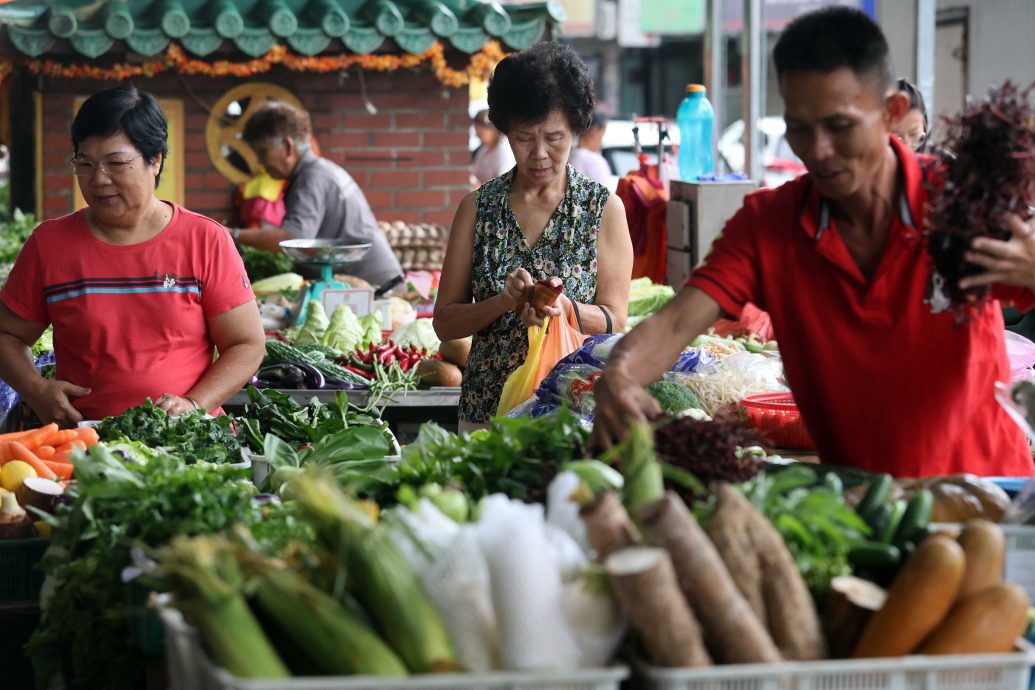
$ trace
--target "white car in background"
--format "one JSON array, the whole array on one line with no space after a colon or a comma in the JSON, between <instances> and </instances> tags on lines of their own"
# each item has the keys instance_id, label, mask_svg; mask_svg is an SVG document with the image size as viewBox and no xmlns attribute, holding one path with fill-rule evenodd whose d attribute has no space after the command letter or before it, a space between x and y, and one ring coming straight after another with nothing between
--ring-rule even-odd
<instances>
[{"instance_id":1,"label":"white car in background","mask_svg":"<svg viewBox=\"0 0 1035 690\"><path fill-rule=\"evenodd\" d=\"M785 139L785 125L782 117L764 117L759 121L764 165L763 186L777 186L805 172L805 167L791 150ZM610 120L605 132L602 153L609 163L616 178L625 175L640 166L634 151L633 121L627 120ZM737 120L723 130L718 139L716 167L718 173L743 172L744 163L743 132L743 120ZM649 163L657 164L658 126L651 123L639 123L639 138L642 152L648 156ZM669 137L666 141L666 149L671 155L672 145L679 143L679 132L673 120L667 129Z\"/></svg>"},{"instance_id":2,"label":"white car in background","mask_svg":"<svg viewBox=\"0 0 1035 690\"><path fill-rule=\"evenodd\" d=\"M764 168L763 175L763 186L771 187L778 186L804 173L806 169L798 157L794 154L785 138L786 126L782 116L768 116L759 120L760 146ZM743 142L744 120L737 120L724 129L718 139L718 155L717 166L721 172L743 172L745 157Z\"/></svg>"}]
</instances>

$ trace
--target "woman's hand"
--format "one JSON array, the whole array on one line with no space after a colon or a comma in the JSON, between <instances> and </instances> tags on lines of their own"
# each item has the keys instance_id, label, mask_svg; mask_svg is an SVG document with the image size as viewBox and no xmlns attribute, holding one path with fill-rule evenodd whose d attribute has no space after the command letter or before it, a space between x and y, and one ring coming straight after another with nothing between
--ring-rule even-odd
<instances>
[{"instance_id":1,"label":"woman's hand","mask_svg":"<svg viewBox=\"0 0 1035 690\"><path fill-rule=\"evenodd\" d=\"M71 399L85 396L91 394L91 389L82 387L63 380L54 381L44 379L36 392L24 396L26 401L44 424L49 423L57 423L61 428L74 427L78 422L83 420L83 415L71 404Z\"/></svg>"},{"instance_id":2,"label":"woman's hand","mask_svg":"<svg viewBox=\"0 0 1035 690\"><path fill-rule=\"evenodd\" d=\"M165 393L158 398L155 402L155 406L164 411L171 416L178 416L192 411L198 409L190 399L169 393Z\"/></svg>"},{"instance_id":3,"label":"woman's hand","mask_svg":"<svg viewBox=\"0 0 1035 690\"><path fill-rule=\"evenodd\" d=\"M500 297L512 304L511 309L519 311L522 311L522 306L525 302L528 291L534 285L534 281L528 271L519 267L510 273L506 278L503 291Z\"/></svg>"},{"instance_id":4,"label":"woman's hand","mask_svg":"<svg viewBox=\"0 0 1035 690\"><path fill-rule=\"evenodd\" d=\"M528 326L542 326L546 318L567 318L568 313L572 308L570 299L563 292L563 281L557 277L550 277L546 282L552 288L561 288L557 300L553 305L545 306L539 311L529 304L525 304L520 315L524 323Z\"/></svg>"},{"instance_id":5,"label":"woman's hand","mask_svg":"<svg viewBox=\"0 0 1035 690\"><path fill-rule=\"evenodd\" d=\"M1003 218L1004 224L1011 230L1011 239L1004 241L983 237L974 238L969 251L964 254L964 259L985 269L985 272L960 279L959 285L961 289L984 285L999 284L1035 289L1035 221L1024 222L1015 214L1006 214Z\"/></svg>"}]
</instances>

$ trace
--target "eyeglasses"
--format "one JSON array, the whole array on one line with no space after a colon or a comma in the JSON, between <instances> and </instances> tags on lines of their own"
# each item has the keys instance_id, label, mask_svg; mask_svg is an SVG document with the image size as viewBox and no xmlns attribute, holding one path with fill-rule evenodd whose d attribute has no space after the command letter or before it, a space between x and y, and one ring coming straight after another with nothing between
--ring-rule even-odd
<instances>
[{"instance_id":1,"label":"eyeglasses","mask_svg":"<svg viewBox=\"0 0 1035 690\"><path fill-rule=\"evenodd\" d=\"M117 177L124 174L130 170L132 162L143 155L142 153L128 159L120 160L110 160L103 163L96 163L83 159L77 159L73 158L70 163L75 175L81 178L88 178L98 171L112 178Z\"/></svg>"}]
</instances>

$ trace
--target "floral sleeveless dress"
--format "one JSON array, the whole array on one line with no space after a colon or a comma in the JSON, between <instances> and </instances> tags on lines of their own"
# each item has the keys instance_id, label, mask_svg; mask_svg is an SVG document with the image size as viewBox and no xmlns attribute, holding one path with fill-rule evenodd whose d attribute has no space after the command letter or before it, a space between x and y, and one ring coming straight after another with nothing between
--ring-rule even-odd
<instances>
[{"instance_id":1,"label":"floral sleeveless dress","mask_svg":"<svg viewBox=\"0 0 1035 690\"><path fill-rule=\"evenodd\" d=\"M489 181L478 190L472 265L472 291L475 302L490 299L503 291L506 278L515 268L524 267L536 281L558 276L563 280L567 297L581 303L594 303L597 290L597 237L605 205L610 193L605 187L581 174L568 165L568 189L535 245L530 247L522 234L510 204L509 197L515 170ZM527 328L516 313L509 312L475 334L462 387L458 418L471 423L486 423L495 415L503 385L512 372L524 362L528 350Z\"/></svg>"}]
</instances>

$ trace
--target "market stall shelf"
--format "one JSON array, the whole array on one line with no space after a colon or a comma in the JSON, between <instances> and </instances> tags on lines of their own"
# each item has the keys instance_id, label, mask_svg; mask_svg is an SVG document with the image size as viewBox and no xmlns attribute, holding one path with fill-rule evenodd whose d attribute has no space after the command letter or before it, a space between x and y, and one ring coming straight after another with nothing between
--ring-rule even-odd
<instances>
[{"instance_id":1,"label":"market stall shelf","mask_svg":"<svg viewBox=\"0 0 1035 690\"><path fill-rule=\"evenodd\" d=\"M386 395L383 401L383 407L456 407L459 401L460 387L449 388L434 388L427 390L409 391ZM315 398L322 403L333 400L339 391L326 389L314 390L296 390L278 389L278 392L289 396L300 403L305 403ZM369 394L361 390L348 392L349 402L360 407L366 405L369 399ZM242 390L225 402L225 406L239 406L248 402L247 393Z\"/></svg>"},{"instance_id":2,"label":"market stall shelf","mask_svg":"<svg viewBox=\"0 0 1035 690\"><path fill-rule=\"evenodd\" d=\"M416 677L395 679L386 677L319 677L295 678L281 681L240 679L215 666L202 650L195 630L186 623L178 610L162 606L159 611L165 628L166 655L171 690L618 690L620 684L630 673L624 666L563 672L504 672L460 674L426 674Z\"/></svg>"}]
</instances>

